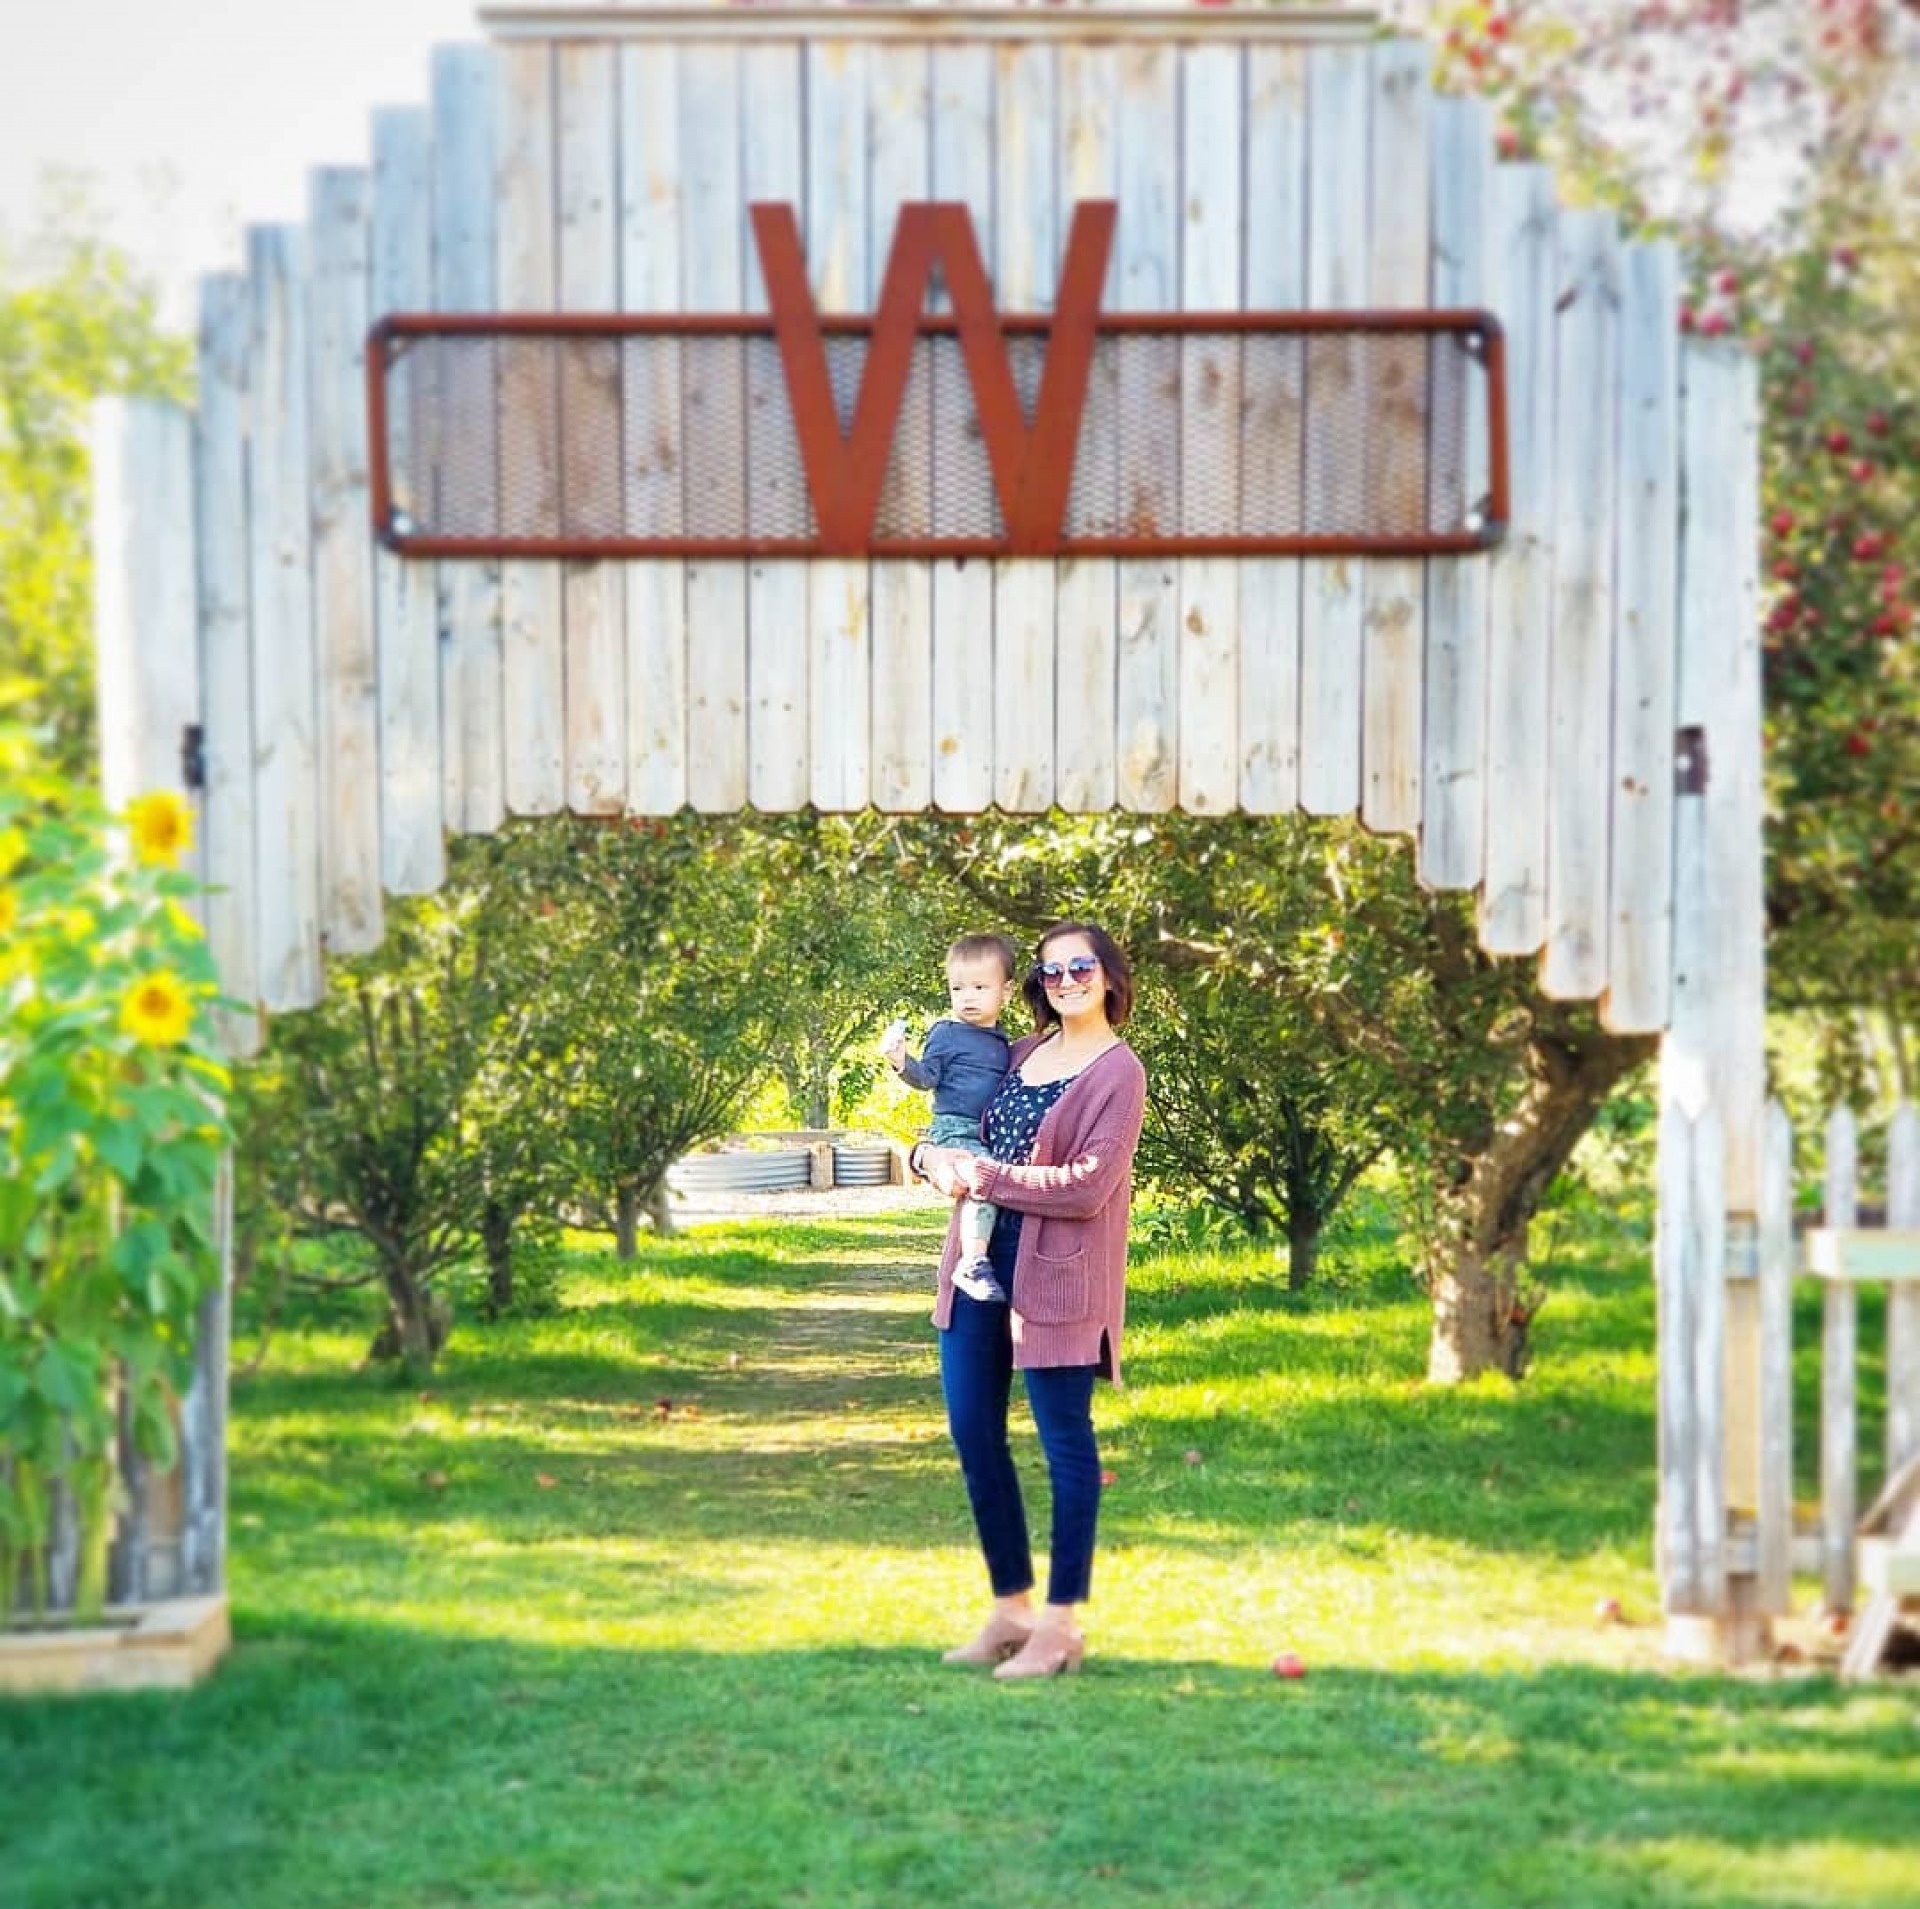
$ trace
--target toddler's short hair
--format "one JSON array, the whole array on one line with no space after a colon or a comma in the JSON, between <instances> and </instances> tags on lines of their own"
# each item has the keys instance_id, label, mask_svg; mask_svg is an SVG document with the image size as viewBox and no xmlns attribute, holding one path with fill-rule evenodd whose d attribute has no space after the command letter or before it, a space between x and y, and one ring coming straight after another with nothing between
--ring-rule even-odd
<instances>
[{"instance_id":1,"label":"toddler's short hair","mask_svg":"<svg viewBox=\"0 0 1920 1909\"><path fill-rule=\"evenodd\" d=\"M1013 941L1004 935L985 933L962 935L950 944L946 957L948 963L957 960L973 960L991 956L998 958L1009 981L1015 977L1019 962L1019 953Z\"/></svg>"}]
</instances>

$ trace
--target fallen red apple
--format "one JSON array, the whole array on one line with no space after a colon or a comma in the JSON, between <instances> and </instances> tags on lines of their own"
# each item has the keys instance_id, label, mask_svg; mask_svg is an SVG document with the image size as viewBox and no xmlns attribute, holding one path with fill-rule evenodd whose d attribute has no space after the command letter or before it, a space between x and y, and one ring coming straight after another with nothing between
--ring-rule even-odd
<instances>
[{"instance_id":1,"label":"fallen red apple","mask_svg":"<svg viewBox=\"0 0 1920 1909\"><path fill-rule=\"evenodd\" d=\"M1272 1665L1272 1673L1277 1677L1285 1679L1300 1679L1306 1675L1305 1665L1299 1655L1291 1651L1283 1651L1275 1656Z\"/></svg>"},{"instance_id":2,"label":"fallen red apple","mask_svg":"<svg viewBox=\"0 0 1920 1909\"><path fill-rule=\"evenodd\" d=\"M1594 1610L1594 1622L1602 1625L1622 1622L1623 1613L1620 1601L1613 1597L1604 1597L1597 1601Z\"/></svg>"}]
</instances>

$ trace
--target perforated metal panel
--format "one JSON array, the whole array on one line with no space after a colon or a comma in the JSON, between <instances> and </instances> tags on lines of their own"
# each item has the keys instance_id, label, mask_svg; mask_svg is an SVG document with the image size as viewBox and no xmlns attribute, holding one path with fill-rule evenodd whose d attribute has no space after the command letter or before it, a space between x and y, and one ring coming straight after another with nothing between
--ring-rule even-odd
<instances>
[{"instance_id":1,"label":"perforated metal panel","mask_svg":"<svg viewBox=\"0 0 1920 1909\"><path fill-rule=\"evenodd\" d=\"M1486 313L1135 316L1100 322L1071 445L1033 426L1052 342L1045 319L1003 320L1000 345L1020 410L1019 432L994 455L961 339L950 320L921 318L886 449L887 466L860 549L877 556L931 557L1014 554L1426 554L1483 549L1498 539L1506 513L1499 330ZM767 319L512 317L393 316L376 328L368 353L377 531L394 549L425 555L845 555L822 541L818 506L853 433L869 352L870 320L822 320L822 354L840 439L808 466L781 348ZM1070 449L1071 473L1058 523L1040 541L1009 538L1007 488ZM1485 410L1492 454L1485 494L1470 495L1465 466L1471 409Z\"/></svg>"}]
</instances>

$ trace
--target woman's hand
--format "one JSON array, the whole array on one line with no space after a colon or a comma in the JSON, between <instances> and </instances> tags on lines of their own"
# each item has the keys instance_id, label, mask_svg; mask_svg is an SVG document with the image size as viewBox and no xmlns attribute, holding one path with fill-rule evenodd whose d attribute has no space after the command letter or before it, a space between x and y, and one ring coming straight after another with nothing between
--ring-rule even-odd
<instances>
[{"instance_id":1,"label":"woman's hand","mask_svg":"<svg viewBox=\"0 0 1920 1909\"><path fill-rule=\"evenodd\" d=\"M923 1145L917 1150L920 1172L940 1193L952 1199L975 1195L980 1162L977 1157L962 1150L934 1145Z\"/></svg>"}]
</instances>

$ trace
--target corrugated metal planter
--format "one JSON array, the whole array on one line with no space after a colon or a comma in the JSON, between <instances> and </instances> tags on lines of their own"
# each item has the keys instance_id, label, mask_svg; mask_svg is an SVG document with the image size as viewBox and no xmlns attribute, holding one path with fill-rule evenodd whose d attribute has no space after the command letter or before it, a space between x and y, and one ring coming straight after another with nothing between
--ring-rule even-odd
<instances>
[{"instance_id":1,"label":"corrugated metal planter","mask_svg":"<svg viewBox=\"0 0 1920 1909\"><path fill-rule=\"evenodd\" d=\"M763 1151L745 1150L684 1156L668 1171L668 1186L675 1192L685 1195L697 1193L761 1193L806 1189L810 1184L810 1160L806 1149L780 1149Z\"/></svg>"},{"instance_id":2,"label":"corrugated metal planter","mask_svg":"<svg viewBox=\"0 0 1920 1909\"><path fill-rule=\"evenodd\" d=\"M834 1182L836 1186L878 1186L890 1184L892 1176L892 1149L884 1144L855 1144L833 1146Z\"/></svg>"}]
</instances>

